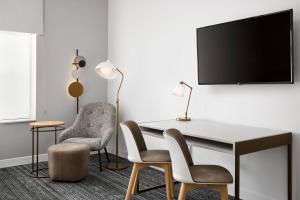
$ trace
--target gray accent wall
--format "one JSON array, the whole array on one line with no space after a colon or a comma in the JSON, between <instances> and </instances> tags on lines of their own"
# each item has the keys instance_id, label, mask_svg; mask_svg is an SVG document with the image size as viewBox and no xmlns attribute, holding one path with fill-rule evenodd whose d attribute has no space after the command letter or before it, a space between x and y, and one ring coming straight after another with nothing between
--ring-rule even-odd
<instances>
[{"instance_id":1,"label":"gray accent wall","mask_svg":"<svg viewBox=\"0 0 300 200\"><path fill-rule=\"evenodd\" d=\"M44 0L44 34L37 37L37 120L61 120L66 122L66 126L69 126L74 120L76 116L76 101L67 93L67 87L73 80L71 72L74 67L71 65L75 53L75 49L79 48L79 53L86 57L87 65L82 71L82 77L80 80L84 86L84 93L80 100L80 105L96 101L107 102L107 82L98 76L94 71L94 67L101 61L106 60L107 54L107 0ZM9 124L0 124L0 160L22 157L31 155L31 135L29 131L28 123L13 123ZM46 153L48 147L54 143L54 135L49 133L45 133L40 135L40 153Z\"/></svg>"}]
</instances>

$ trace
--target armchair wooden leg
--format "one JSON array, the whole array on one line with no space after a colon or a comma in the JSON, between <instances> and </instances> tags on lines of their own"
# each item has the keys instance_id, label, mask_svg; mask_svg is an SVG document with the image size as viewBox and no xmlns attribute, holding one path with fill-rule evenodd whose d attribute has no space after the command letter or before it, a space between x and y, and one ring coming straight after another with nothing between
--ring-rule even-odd
<instances>
[{"instance_id":1,"label":"armchair wooden leg","mask_svg":"<svg viewBox=\"0 0 300 200\"><path fill-rule=\"evenodd\" d=\"M126 195L125 200L130 200L134 191L134 186L136 178L138 174L138 165L139 164L135 163L134 162L133 167L130 179L128 186L127 192Z\"/></svg>"}]
</instances>

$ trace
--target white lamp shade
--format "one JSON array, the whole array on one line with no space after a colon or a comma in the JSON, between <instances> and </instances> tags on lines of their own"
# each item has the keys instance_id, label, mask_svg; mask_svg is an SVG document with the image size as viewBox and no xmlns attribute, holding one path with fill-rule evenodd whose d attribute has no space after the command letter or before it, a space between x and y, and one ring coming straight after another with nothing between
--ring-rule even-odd
<instances>
[{"instance_id":1,"label":"white lamp shade","mask_svg":"<svg viewBox=\"0 0 300 200\"><path fill-rule=\"evenodd\" d=\"M73 72L72 70L71 74L74 79L79 79L81 72L81 70L79 69L73 69Z\"/></svg>"},{"instance_id":2,"label":"white lamp shade","mask_svg":"<svg viewBox=\"0 0 300 200\"><path fill-rule=\"evenodd\" d=\"M102 62L96 66L95 70L97 74L101 76L106 79L113 79L117 77L118 73L118 71L117 71L115 66L108 60L104 62Z\"/></svg>"},{"instance_id":3,"label":"white lamp shade","mask_svg":"<svg viewBox=\"0 0 300 200\"><path fill-rule=\"evenodd\" d=\"M181 84L176 87L174 89L172 93L174 95L179 97L183 97L184 95L185 90L185 86L182 84Z\"/></svg>"}]
</instances>

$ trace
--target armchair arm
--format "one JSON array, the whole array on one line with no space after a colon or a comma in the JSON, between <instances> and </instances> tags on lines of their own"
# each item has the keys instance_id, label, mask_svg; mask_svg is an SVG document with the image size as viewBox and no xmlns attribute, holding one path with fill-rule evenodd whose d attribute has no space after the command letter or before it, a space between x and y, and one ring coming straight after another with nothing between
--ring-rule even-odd
<instances>
[{"instance_id":1,"label":"armchair arm","mask_svg":"<svg viewBox=\"0 0 300 200\"><path fill-rule=\"evenodd\" d=\"M70 126L70 127L61 132L61 133L58 138L58 143L60 143L69 138L76 137L77 133L76 128L75 130L75 126Z\"/></svg>"}]
</instances>

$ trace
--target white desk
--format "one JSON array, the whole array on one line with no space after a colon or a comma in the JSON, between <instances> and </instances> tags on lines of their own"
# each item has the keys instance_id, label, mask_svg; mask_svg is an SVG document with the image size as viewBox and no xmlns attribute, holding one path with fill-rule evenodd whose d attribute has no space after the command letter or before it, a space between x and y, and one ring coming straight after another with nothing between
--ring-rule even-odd
<instances>
[{"instance_id":1,"label":"white desk","mask_svg":"<svg viewBox=\"0 0 300 200\"><path fill-rule=\"evenodd\" d=\"M222 152L234 155L235 159L235 199L240 199L240 156L250 153L281 146L287 145L288 149L288 154L287 152L288 160L287 164L288 166L288 200L292 200L292 133L283 131L239 125L218 122L206 120L194 119L189 122L181 122L174 120L168 120L138 123L142 130L143 134L150 135L156 137L162 137L163 131L171 128L175 128L181 131L190 145Z\"/></svg>"}]
</instances>

